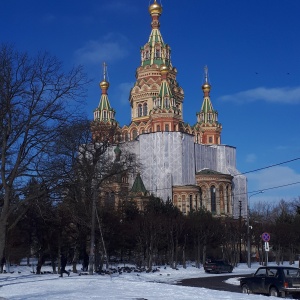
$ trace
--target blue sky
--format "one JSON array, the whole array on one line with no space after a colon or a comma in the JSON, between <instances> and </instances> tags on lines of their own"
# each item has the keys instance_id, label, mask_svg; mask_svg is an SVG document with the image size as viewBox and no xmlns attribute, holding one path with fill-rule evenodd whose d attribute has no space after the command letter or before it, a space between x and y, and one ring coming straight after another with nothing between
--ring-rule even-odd
<instances>
[{"instance_id":1,"label":"blue sky","mask_svg":"<svg viewBox=\"0 0 300 300\"><path fill-rule=\"evenodd\" d=\"M300 182L300 158L299 120L300 104L300 17L300 0L280 0L233 0L229 1L219 0L204 1L200 0L176 1L162 0L163 13L160 19L163 39L172 48L172 62L178 71L177 79L185 93L183 117L185 121L194 124L202 103L203 95L201 88L203 81L203 67L208 64L210 82L212 86L211 99L214 107L219 113L219 121L223 124L222 143L237 147L237 168L242 173L289 161L289 163L247 174L249 193L265 189L264 193L251 197L252 204L260 200L272 202L281 199L290 200L300 196L300 183L282 188L272 188L293 183ZM88 95L83 113L92 118L93 109L98 105L100 94L99 82L102 78L102 64L104 60L107 64L110 84L109 97L111 104L117 113L116 117L121 125L130 123L129 91L135 80L135 71L140 63L140 47L147 42L151 30L148 10L149 0L113 0L105 1L87 0L83 1L75 0L26 0L0 0L1 6L0 16L1 42L14 43L18 49L34 54L41 50L46 50L60 59L68 69L75 64L82 64L90 78L95 79L88 88Z\"/></svg>"}]
</instances>

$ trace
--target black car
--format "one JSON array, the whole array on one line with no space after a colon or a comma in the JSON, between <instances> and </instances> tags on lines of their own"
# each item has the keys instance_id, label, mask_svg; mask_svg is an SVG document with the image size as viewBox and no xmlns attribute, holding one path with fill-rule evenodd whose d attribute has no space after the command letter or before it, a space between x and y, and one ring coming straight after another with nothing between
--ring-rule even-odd
<instances>
[{"instance_id":1,"label":"black car","mask_svg":"<svg viewBox=\"0 0 300 300\"><path fill-rule=\"evenodd\" d=\"M233 266L223 260L209 260L211 261L206 261L205 265L204 263L204 268L205 272L210 273L216 273L227 272L231 273L233 269Z\"/></svg>"},{"instance_id":2,"label":"black car","mask_svg":"<svg viewBox=\"0 0 300 300\"><path fill-rule=\"evenodd\" d=\"M242 289L242 293L266 294L272 296L281 297L292 296L293 298L300 299L300 269L295 267L273 266L259 267L256 272L250 277L245 277L240 279L240 285Z\"/></svg>"}]
</instances>

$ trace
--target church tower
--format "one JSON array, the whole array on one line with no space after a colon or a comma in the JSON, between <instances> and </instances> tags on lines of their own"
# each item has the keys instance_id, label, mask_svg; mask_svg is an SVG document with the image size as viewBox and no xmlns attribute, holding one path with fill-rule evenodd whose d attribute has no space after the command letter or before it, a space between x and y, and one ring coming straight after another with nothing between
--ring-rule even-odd
<instances>
[{"instance_id":1,"label":"church tower","mask_svg":"<svg viewBox=\"0 0 300 300\"><path fill-rule=\"evenodd\" d=\"M131 91L129 99L131 107L131 118L132 122L130 128L128 128L130 139L142 133L161 131L180 131L182 120L182 106L184 95L183 89L179 85L176 80L177 70L172 66L171 59L171 50L168 44L164 43L162 36L159 29L160 25L159 18L162 13L162 7L155 1L149 7L149 12L152 20L151 25L152 29L147 43L141 49L141 64L136 71L136 81L134 86ZM134 132L134 134L129 133Z\"/></svg>"},{"instance_id":2,"label":"church tower","mask_svg":"<svg viewBox=\"0 0 300 300\"><path fill-rule=\"evenodd\" d=\"M210 94L211 86L208 81L208 70L207 65L204 69L205 73L205 81L202 88L204 95L201 111L197 115L197 123L195 127L200 131L200 135L201 139L199 142L202 144L217 144L217 145L221 144L221 137L222 125L218 121L218 112L214 109L210 98Z\"/></svg>"},{"instance_id":3,"label":"church tower","mask_svg":"<svg viewBox=\"0 0 300 300\"><path fill-rule=\"evenodd\" d=\"M107 80L107 67L105 63L103 63L103 79L99 85L102 92L101 95L98 107L94 111L94 120L92 123L91 128L93 136L93 139L100 142L101 141L110 140L110 141L114 140L114 135L116 135L116 129L118 125L117 121L115 119L115 110L111 106L109 101L108 94L109 83Z\"/></svg>"}]
</instances>

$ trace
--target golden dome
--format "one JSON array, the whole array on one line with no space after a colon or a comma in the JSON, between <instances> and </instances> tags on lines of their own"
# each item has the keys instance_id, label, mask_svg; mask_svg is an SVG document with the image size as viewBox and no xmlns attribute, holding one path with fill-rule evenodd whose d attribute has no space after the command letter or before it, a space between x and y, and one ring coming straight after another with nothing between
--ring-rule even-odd
<instances>
[{"instance_id":1,"label":"golden dome","mask_svg":"<svg viewBox=\"0 0 300 300\"><path fill-rule=\"evenodd\" d=\"M154 0L154 3L153 4L149 6L149 12L151 15L154 14L159 14L159 16L162 12L162 6L157 3L156 0Z\"/></svg>"},{"instance_id":2,"label":"golden dome","mask_svg":"<svg viewBox=\"0 0 300 300\"><path fill-rule=\"evenodd\" d=\"M206 82L202 85L202 89L205 93L205 91L210 91L211 89L211 85L207 82Z\"/></svg>"},{"instance_id":3,"label":"golden dome","mask_svg":"<svg viewBox=\"0 0 300 300\"><path fill-rule=\"evenodd\" d=\"M101 83L100 81L100 85L99 83L101 89L108 89L109 85L110 84L106 81L104 79Z\"/></svg>"},{"instance_id":4,"label":"golden dome","mask_svg":"<svg viewBox=\"0 0 300 300\"><path fill-rule=\"evenodd\" d=\"M169 72L169 68L165 65L163 63L160 67L160 70L161 74L167 74Z\"/></svg>"}]
</instances>

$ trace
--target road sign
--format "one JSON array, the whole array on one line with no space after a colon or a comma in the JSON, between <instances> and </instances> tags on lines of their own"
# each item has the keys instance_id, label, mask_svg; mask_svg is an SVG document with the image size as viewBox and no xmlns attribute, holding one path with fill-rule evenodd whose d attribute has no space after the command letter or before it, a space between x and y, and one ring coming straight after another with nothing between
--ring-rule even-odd
<instances>
[{"instance_id":1,"label":"road sign","mask_svg":"<svg viewBox=\"0 0 300 300\"><path fill-rule=\"evenodd\" d=\"M267 242L265 242L265 251L268 252L269 250L269 243Z\"/></svg>"},{"instance_id":2,"label":"road sign","mask_svg":"<svg viewBox=\"0 0 300 300\"><path fill-rule=\"evenodd\" d=\"M265 231L262 235L262 240L265 242L269 242L270 240L270 234L266 232Z\"/></svg>"}]
</instances>

